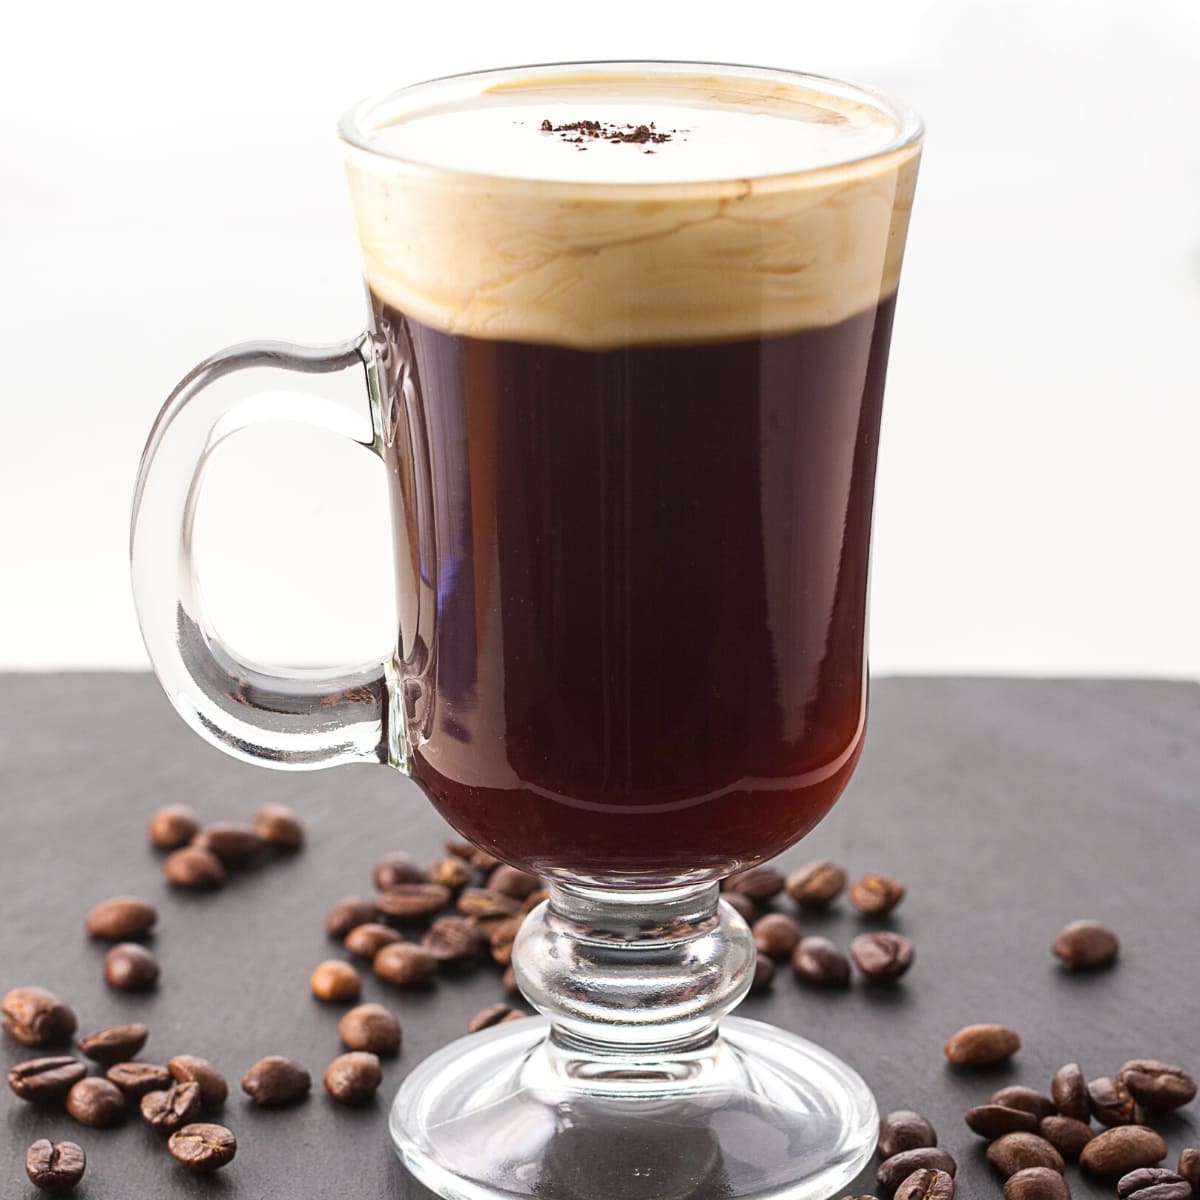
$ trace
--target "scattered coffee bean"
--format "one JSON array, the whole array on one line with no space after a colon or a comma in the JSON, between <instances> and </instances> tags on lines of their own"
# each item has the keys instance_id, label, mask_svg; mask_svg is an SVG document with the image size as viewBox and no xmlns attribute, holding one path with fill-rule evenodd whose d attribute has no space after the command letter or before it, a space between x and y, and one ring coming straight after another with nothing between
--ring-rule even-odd
<instances>
[{"instance_id":1,"label":"scattered coffee bean","mask_svg":"<svg viewBox=\"0 0 1200 1200\"><path fill-rule=\"evenodd\" d=\"M842 988L848 986L850 981L850 963L844 953L827 938L815 936L801 938L791 959L793 971L798 978L814 986L829 988Z\"/></svg>"},{"instance_id":2,"label":"scattered coffee bean","mask_svg":"<svg viewBox=\"0 0 1200 1200\"><path fill-rule=\"evenodd\" d=\"M329 935L340 940L345 938L351 930L359 926L376 922L379 913L374 902L354 897L350 897L337 902L329 911L326 918L326 930Z\"/></svg>"},{"instance_id":3,"label":"scattered coffee bean","mask_svg":"<svg viewBox=\"0 0 1200 1200\"><path fill-rule=\"evenodd\" d=\"M375 903L381 913L401 921L417 921L430 917L448 905L452 898L452 891L444 885L425 883L399 884L379 893Z\"/></svg>"},{"instance_id":4,"label":"scattered coffee bean","mask_svg":"<svg viewBox=\"0 0 1200 1200\"><path fill-rule=\"evenodd\" d=\"M481 871L491 873L500 863L500 859L488 851L475 847L470 858L472 865Z\"/></svg>"},{"instance_id":5,"label":"scattered coffee bean","mask_svg":"<svg viewBox=\"0 0 1200 1200\"><path fill-rule=\"evenodd\" d=\"M1181 1067L1152 1060L1130 1060L1124 1064L1118 1073L1118 1077L1134 1100L1147 1109L1155 1111L1169 1111L1187 1104L1195 1097L1197 1090L1196 1080Z\"/></svg>"},{"instance_id":6,"label":"scattered coffee bean","mask_svg":"<svg viewBox=\"0 0 1200 1200\"><path fill-rule=\"evenodd\" d=\"M549 900L549 890L545 888L539 888L538 890L530 894L522 903L519 915L524 916L531 912L541 904Z\"/></svg>"},{"instance_id":7,"label":"scattered coffee bean","mask_svg":"<svg viewBox=\"0 0 1200 1200\"><path fill-rule=\"evenodd\" d=\"M733 874L723 881L722 889L727 892L746 895L757 903L764 903L779 894L785 888L785 877L776 869L766 866L760 866Z\"/></svg>"},{"instance_id":8,"label":"scattered coffee bean","mask_svg":"<svg viewBox=\"0 0 1200 1200\"><path fill-rule=\"evenodd\" d=\"M92 1128L107 1128L119 1123L126 1115L126 1101L123 1093L112 1083L105 1078L89 1077L80 1080L71 1087L66 1099L66 1111L79 1123Z\"/></svg>"},{"instance_id":9,"label":"scattered coffee bean","mask_svg":"<svg viewBox=\"0 0 1200 1200\"><path fill-rule=\"evenodd\" d=\"M759 913L759 907L752 898L743 893L726 891L721 893L721 900L732 908L747 924L752 925L757 920Z\"/></svg>"},{"instance_id":10,"label":"scattered coffee bean","mask_svg":"<svg viewBox=\"0 0 1200 1200\"><path fill-rule=\"evenodd\" d=\"M114 941L127 941L144 936L157 923L158 915L154 906L139 898L131 896L119 896L99 903L91 909L86 918L86 931L90 936Z\"/></svg>"},{"instance_id":11,"label":"scattered coffee bean","mask_svg":"<svg viewBox=\"0 0 1200 1200\"><path fill-rule=\"evenodd\" d=\"M408 854L394 853L384 857L375 864L372 875L373 883L377 890L384 891L403 885L417 884L424 881L425 875L414 860Z\"/></svg>"},{"instance_id":12,"label":"scattered coffee bean","mask_svg":"<svg viewBox=\"0 0 1200 1200\"><path fill-rule=\"evenodd\" d=\"M1055 1106L1062 1115L1085 1123L1091 1120L1091 1109L1086 1081L1079 1064L1073 1062L1064 1065L1054 1075L1051 1086L1051 1093Z\"/></svg>"},{"instance_id":13,"label":"scattered coffee bean","mask_svg":"<svg viewBox=\"0 0 1200 1200\"><path fill-rule=\"evenodd\" d=\"M910 939L894 932L874 932L857 935L851 942L850 952L856 965L865 978L873 982L891 982L903 976L911 966L914 959L914 949Z\"/></svg>"},{"instance_id":14,"label":"scattered coffee bean","mask_svg":"<svg viewBox=\"0 0 1200 1200\"><path fill-rule=\"evenodd\" d=\"M134 1023L111 1028L76 1040L77 1047L85 1056L105 1067L132 1059L143 1047L148 1037L148 1030L145 1025Z\"/></svg>"},{"instance_id":15,"label":"scattered coffee bean","mask_svg":"<svg viewBox=\"0 0 1200 1200\"><path fill-rule=\"evenodd\" d=\"M225 869L216 855L198 846L190 845L171 852L164 861L163 870L168 881L180 887L196 890L216 889L225 883Z\"/></svg>"},{"instance_id":16,"label":"scattered coffee bean","mask_svg":"<svg viewBox=\"0 0 1200 1200\"><path fill-rule=\"evenodd\" d=\"M81 1180L86 1170L86 1155L82 1148L73 1142L52 1143L47 1139L40 1139L32 1144L26 1152L25 1165L28 1178L35 1187L41 1190L54 1193L62 1193L72 1190Z\"/></svg>"},{"instance_id":17,"label":"scattered coffee bean","mask_svg":"<svg viewBox=\"0 0 1200 1200\"><path fill-rule=\"evenodd\" d=\"M361 993L361 979L354 967L344 961L331 959L321 962L313 971L310 978L310 985L312 993L317 1000L333 1003L346 1003L356 1001Z\"/></svg>"},{"instance_id":18,"label":"scattered coffee bean","mask_svg":"<svg viewBox=\"0 0 1200 1200\"><path fill-rule=\"evenodd\" d=\"M68 1056L57 1056L40 1058L16 1064L7 1072L7 1082L12 1091L21 1099L37 1105L50 1105L60 1102L75 1084L86 1076L87 1066L79 1060Z\"/></svg>"},{"instance_id":19,"label":"scattered coffee bean","mask_svg":"<svg viewBox=\"0 0 1200 1200\"><path fill-rule=\"evenodd\" d=\"M1036 1167L1048 1168L1060 1173L1064 1171L1066 1165L1061 1155L1048 1141L1034 1133L1024 1132L1007 1133L995 1141L988 1147L986 1155L989 1162L1006 1179L1021 1171Z\"/></svg>"},{"instance_id":20,"label":"scattered coffee bean","mask_svg":"<svg viewBox=\"0 0 1200 1200\"><path fill-rule=\"evenodd\" d=\"M800 926L791 918L781 913L768 913L753 923L752 930L755 944L760 955L774 960L783 961L790 959L800 941L801 935Z\"/></svg>"},{"instance_id":21,"label":"scattered coffee bean","mask_svg":"<svg viewBox=\"0 0 1200 1200\"><path fill-rule=\"evenodd\" d=\"M1050 1098L1029 1087L1021 1085L1009 1085L999 1089L990 1096L989 1103L1017 1109L1030 1113L1039 1120L1056 1114L1056 1107Z\"/></svg>"},{"instance_id":22,"label":"scattered coffee bean","mask_svg":"<svg viewBox=\"0 0 1200 1200\"><path fill-rule=\"evenodd\" d=\"M1162 1138L1154 1131L1142 1125L1123 1125L1100 1132L1085 1146L1080 1156L1080 1165L1091 1174L1101 1176L1120 1176L1140 1167L1151 1167L1166 1157L1167 1150Z\"/></svg>"},{"instance_id":23,"label":"scattered coffee bean","mask_svg":"<svg viewBox=\"0 0 1200 1200\"><path fill-rule=\"evenodd\" d=\"M988 1104L970 1108L965 1115L966 1124L973 1132L992 1141L1008 1133L1019 1132L1038 1133L1039 1120L1032 1114L1022 1110L994 1104Z\"/></svg>"},{"instance_id":24,"label":"scattered coffee bean","mask_svg":"<svg viewBox=\"0 0 1200 1200\"><path fill-rule=\"evenodd\" d=\"M436 919L422 938L421 946L443 964L462 964L477 960L489 943L488 935L476 925L461 917L446 916Z\"/></svg>"},{"instance_id":25,"label":"scattered coffee bean","mask_svg":"<svg viewBox=\"0 0 1200 1200\"><path fill-rule=\"evenodd\" d=\"M895 1110L880 1119L877 1149L880 1156L885 1159L909 1150L933 1147L937 1145L938 1139L934 1127L926 1118L911 1110Z\"/></svg>"},{"instance_id":26,"label":"scattered coffee bean","mask_svg":"<svg viewBox=\"0 0 1200 1200\"><path fill-rule=\"evenodd\" d=\"M1117 956L1119 949L1118 940L1108 928L1094 921L1083 920L1070 923L1060 931L1053 941L1052 950L1069 970L1094 969L1109 965Z\"/></svg>"},{"instance_id":27,"label":"scattered coffee bean","mask_svg":"<svg viewBox=\"0 0 1200 1200\"><path fill-rule=\"evenodd\" d=\"M902 1181L896 1190L894 1200L953 1200L955 1193L954 1177L944 1171L921 1168Z\"/></svg>"},{"instance_id":28,"label":"scattered coffee bean","mask_svg":"<svg viewBox=\"0 0 1200 1200\"><path fill-rule=\"evenodd\" d=\"M401 942L381 948L373 962L373 969L376 975L387 982L402 986L420 986L430 981L437 971L438 961L429 951L411 943Z\"/></svg>"},{"instance_id":29,"label":"scattered coffee bean","mask_svg":"<svg viewBox=\"0 0 1200 1200\"><path fill-rule=\"evenodd\" d=\"M905 894L905 885L893 878L882 874L868 873L850 886L848 896L853 906L866 916L882 916L888 914L899 905Z\"/></svg>"},{"instance_id":30,"label":"scattered coffee bean","mask_svg":"<svg viewBox=\"0 0 1200 1200\"><path fill-rule=\"evenodd\" d=\"M460 839L448 839L443 842L443 847L447 855L458 857L469 862L477 849L471 843Z\"/></svg>"},{"instance_id":31,"label":"scattered coffee bean","mask_svg":"<svg viewBox=\"0 0 1200 1200\"><path fill-rule=\"evenodd\" d=\"M236 822L222 822L202 828L193 839L192 846L209 851L226 866L237 866L249 863L262 855L266 847L262 838L250 824Z\"/></svg>"},{"instance_id":32,"label":"scattered coffee bean","mask_svg":"<svg viewBox=\"0 0 1200 1200\"><path fill-rule=\"evenodd\" d=\"M750 988L750 994L761 994L771 989L776 972L775 961L760 953L756 958L754 972Z\"/></svg>"},{"instance_id":33,"label":"scattered coffee bean","mask_svg":"<svg viewBox=\"0 0 1200 1200\"><path fill-rule=\"evenodd\" d=\"M476 877L476 873L467 861L455 855L450 855L433 863L426 872L426 881L445 886L455 891L472 883Z\"/></svg>"},{"instance_id":34,"label":"scattered coffee bean","mask_svg":"<svg viewBox=\"0 0 1200 1200\"><path fill-rule=\"evenodd\" d=\"M104 976L109 985L121 991L140 992L151 990L156 986L160 975L159 963L153 953L145 947L136 943L119 943L111 948L106 955L104 965Z\"/></svg>"},{"instance_id":35,"label":"scattered coffee bean","mask_svg":"<svg viewBox=\"0 0 1200 1200\"><path fill-rule=\"evenodd\" d=\"M502 987L506 994L517 996L521 994L520 989L517 983L514 968L510 965L506 969L502 978Z\"/></svg>"},{"instance_id":36,"label":"scattered coffee bean","mask_svg":"<svg viewBox=\"0 0 1200 1200\"><path fill-rule=\"evenodd\" d=\"M46 1048L68 1043L78 1027L74 1012L54 994L38 986L22 986L10 990L0 1002L3 1031L25 1047Z\"/></svg>"},{"instance_id":37,"label":"scattered coffee bean","mask_svg":"<svg viewBox=\"0 0 1200 1200\"><path fill-rule=\"evenodd\" d=\"M507 864L502 863L491 872L487 881L487 889L507 895L517 900L522 901L541 888L541 881L537 876L520 870Z\"/></svg>"},{"instance_id":38,"label":"scattered coffee bean","mask_svg":"<svg viewBox=\"0 0 1200 1200\"><path fill-rule=\"evenodd\" d=\"M1116 1186L1117 1196L1125 1200L1192 1200L1193 1193L1187 1180L1175 1172L1162 1168L1140 1168L1121 1176Z\"/></svg>"},{"instance_id":39,"label":"scattered coffee bean","mask_svg":"<svg viewBox=\"0 0 1200 1200\"><path fill-rule=\"evenodd\" d=\"M1177 1173L1190 1183L1198 1198L1200 1198L1200 1149L1192 1148L1185 1148L1181 1152L1177 1168Z\"/></svg>"},{"instance_id":40,"label":"scattered coffee bean","mask_svg":"<svg viewBox=\"0 0 1200 1200\"><path fill-rule=\"evenodd\" d=\"M275 803L262 805L253 815L250 823L253 830L264 843L278 850L294 853L302 849L305 842L305 833L302 824L294 811L286 805Z\"/></svg>"},{"instance_id":41,"label":"scattered coffee bean","mask_svg":"<svg viewBox=\"0 0 1200 1200\"><path fill-rule=\"evenodd\" d=\"M171 1135L168 1143L169 1151L176 1160L190 1170L199 1173L212 1172L228 1164L234 1158L237 1148L236 1139L230 1130L220 1125L199 1123L189 1125Z\"/></svg>"},{"instance_id":42,"label":"scattered coffee bean","mask_svg":"<svg viewBox=\"0 0 1200 1200\"><path fill-rule=\"evenodd\" d=\"M477 921L500 920L517 915L520 911L520 902L503 893L484 888L467 888L458 896L457 907L460 913Z\"/></svg>"},{"instance_id":43,"label":"scattered coffee bean","mask_svg":"<svg viewBox=\"0 0 1200 1200\"><path fill-rule=\"evenodd\" d=\"M1071 1200L1070 1189L1063 1175L1051 1168L1043 1167L1033 1167L1019 1171L1007 1179L1004 1186L1004 1200Z\"/></svg>"},{"instance_id":44,"label":"scattered coffee bean","mask_svg":"<svg viewBox=\"0 0 1200 1200\"><path fill-rule=\"evenodd\" d=\"M967 1026L952 1035L945 1045L945 1055L953 1065L968 1067L981 1067L994 1065L1009 1059L1021 1046L1019 1035L1013 1030L1002 1025L985 1023Z\"/></svg>"},{"instance_id":45,"label":"scattered coffee bean","mask_svg":"<svg viewBox=\"0 0 1200 1200\"><path fill-rule=\"evenodd\" d=\"M389 926L374 921L354 927L345 937L344 946L347 951L356 956L372 960L382 947L402 940L400 934Z\"/></svg>"},{"instance_id":46,"label":"scattered coffee bean","mask_svg":"<svg viewBox=\"0 0 1200 1200\"><path fill-rule=\"evenodd\" d=\"M224 1103L228 1094L228 1085L224 1077L211 1062L201 1057L186 1054L173 1057L167 1064L171 1076L180 1083L194 1082L199 1085L202 1106L206 1109L216 1108Z\"/></svg>"},{"instance_id":47,"label":"scattered coffee bean","mask_svg":"<svg viewBox=\"0 0 1200 1200\"><path fill-rule=\"evenodd\" d=\"M1070 1117L1054 1115L1043 1118L1039 1125L1038 1132L1057 1149L1067 1161L1077 1161L1082 1149L1093 1138L1093 1130L1084 1122Z\"/></svg>"},{"instance_id":48,"label":"scattered coffee bean","mask_svg":"<svg viewBox=\"0 0 1200 1200\"><path fill-rule=\"evenodd\" d=\"M821 860L802 867L787 877L785 885L788 895L802 907L817 908L830 904L844 889L846 881L846 872L828 860Z\"/></svg>"},{"instance_id":49,"label":"scattered coffee bean","mask_svg":"<svg viewBox=\"0 0 1200 1200\"><path fill-rule=\"evenodd\" d=\"M468 1033L475 1033L490 1028L499 1024L524 1018L524 1014L506 1004L498 1003L487 1007L476 1014L471 1020L468 1026Z\"/></svg>"},{"instance_id":50,"label":"scattered coffee bean","mask_svg":"<svg viewBox=\"0 0 1200 1200\"><path fill-rule=\"evenodd\" d=\"M523 923L523 916L518 916L499 921L492 922L489 927L487 933L491 956L494 962L505 967L511 962L513 947L517 935Z\"/></svg>"},{"instance_id":51,"label":"scattered coffee bean","mask_svg":"<svg viewBox=\"0 0 1200 1200\"><path fill-rule=\"evenodd\" d=\"M893 1194L901 1183L918 1170L941 1171L952 1177L956 1174L956 1161L944 1150L937 1147L921 1147L900 1152L885 1159L877 1169L877 1181L883 1189Z\"/></svg>"},{"instance_id":52,"label":"scattered coffee bean","mask_svg":"<svg viewBox=\"0 0 1200 1200\"><path fill-rule=\"evenodd\" d=\"M382 1083L382 1072L378 1057L372 1052L354 1051L340 1055L330 1063L323 1076L324 1087L331 1097L343 1104L360 1105L371 1099Z\"/></svg>"},{"instance_id":53,"label":"scattered coffee bean","mask_svg":"<svg viewBox=\"0 0 1200 1200\"><path fill-rule=\"evenodd\" d=\"M199 822L195 813L189 806L182 804L170 804L160 808L152 815L149 825L149 838L156 847L163 850L174 850L187 845L199 830Z\"/></svg>"},{"instance_id":54,"label":"scattered coffee bean","mask_svg":"<svg viewBox=\"0 0 1200 1200\"><path fill-rule=\"evenodd\" d=\"M148 1093L163 1090L171 1086L172 1076L167 1068L154 1064L138 1062L123 1062L112 1065L105 1073L105 1078L119 1088L128 1099L139 1100Z\"/></svg>"},{"instance_id":55,"label":"scattered coffee bean","mask_svg":"<svg viewBox=\"0 0 1200 1200\"><path fill-rule=\"evenodd\" d=\"M375 1003L368 1003L353 1008L344 1014L339 1024L339 1035L346 1048L355 1051L365 1051L378 1056L393 1056L399 1051L402 1039L401 1026L393 1014L383 1006Z\"/></svg>"},{"instance_id":56,"label":"scattered coffee bean","mask_svg":"<svg viewBox=\"0 0 1200 1200\"><path fill-rule=\"evenodd\" d=\"M257 1106L265 1108L276 1108L295 1104L306 1097L311 1087L311 1075L297 1063L281 1056L269 1056L260 1060L252 1066L242 1079L242 1088Z\"/></svg>"},{"instance_id":57,"label":"scattered coffee bean","mask_svg":"<svg viewBox=\"0 0 1200 1200\"><path fill-rule=\"evenodd\" d=\"M1092 1113L1101 1124L1110 1127L1144 1123L1144 1116L1141 1108L1134 1099L1121 1078L1100 1077L1088 1082L1089 1101Z\"/></svg>"},{"instance_id":58,"label":"scattered coffee bean","mask_svg":"<svg viewBox=\"0 0 1200 1200\"><path fill-rule=\"evenodd\" d=\"M140 1099L140 1109L142 1117L151 1128L163 1133L171 1133L194 1121L200 1113L202 1105L200 1087L196 1082L172 1083L167 1089L148 1092Z\"/></svg>"}]
</instances>

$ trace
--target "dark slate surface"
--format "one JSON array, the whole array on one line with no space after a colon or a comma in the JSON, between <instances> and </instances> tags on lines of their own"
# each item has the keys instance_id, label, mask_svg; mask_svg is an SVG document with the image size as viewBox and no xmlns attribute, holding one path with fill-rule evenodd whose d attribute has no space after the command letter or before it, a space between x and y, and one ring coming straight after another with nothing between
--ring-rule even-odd
<instances>
[{"instance_id":1,"label":"dark slate surface","mask_svg":"<svg viewBox=\"0 0 1200 1200\"><path fill-rule=\"evenodd\" d=\"M1200 687L1168 683L896 679L876 683L869 746L850 791L821 829L782 860L785 866L830 854L854 873L877 868L905 878L911 891L894 924L918 944L917 964L901 987L822 996L781 975L770 998L748 1000L741 1012L809 1035L854 1062L875 1089L882 1108L915 1107L931 1116L960 1163L960 1197L1001 1194L960 1114L1003 1082L1045 1086L1057 1065L1077 1057L1090 1075L1108 1072L1130 1056L1156 1056L1200 1068L1200 967L1195 946L1200 897ZM73 1002L87 1031L135 1018L150 1024L149 1061L188 1051L212 1058L235 1081L261 1055L279 1052L302 1060L317 1077L337 1050L337 1012L310 999L306 980L313 965L336 950L322 933L323 913L340 896L369 891L369 867L380 851L402 847L427 860L437 854L445 827L411 784L378 768L290 776L236 764L198 741L172 713L153 680L135 675L0 676L0 989L36 981ZM214 1197L230 1200L426 1197L393 1159L385 1137L385 1102L362 1113L337 1108L321 1093L293 1111L259 1113L235 1091L223 1118L241 1138L237 1161L217 1178L194 1178L179 1170L140 1119L110 1133L80 1129L67 1116L37 1113L6 1093L0 1118L0 1197L24 1198L23 1150L37 1136L76 1138L90 1154L85 1200ZM301 856L243 876L215 896L171 894L143 834L149 811L165 800L184 800L210 819L242 818L267 799L292 803L308 823L311 847ZM144 999L113 994L101 979L102 948L83 936L82 918L93 901L129 891L159 903L162 987ZM462 1032L471 1014L500 995L498 973L487 967L425 995L399 994L368 978L365 997L390 1002L405 1023L405 1052L386 1069L386 1095L425 1054ZM982 1077L952 1073L943 1062L941 1044L958 1026L983 1019L1014 1024L1026 1043L1011 1067ZM1125 943L1119 966L1098 976L1068 976L1051 959L1047 945L1060 925L1083 915L1112 923ZM804 925L846 943L863 925L845 905ZM1200 1141L1194 1109L1161 1125L1173 1152ZM3 1069L30 1054L5 1039L0 1048ZM1076 1197L1112 1195L1070 1172ZM854 1193L873 1191L866 1175Z\"/></svg>"}]
</instances>

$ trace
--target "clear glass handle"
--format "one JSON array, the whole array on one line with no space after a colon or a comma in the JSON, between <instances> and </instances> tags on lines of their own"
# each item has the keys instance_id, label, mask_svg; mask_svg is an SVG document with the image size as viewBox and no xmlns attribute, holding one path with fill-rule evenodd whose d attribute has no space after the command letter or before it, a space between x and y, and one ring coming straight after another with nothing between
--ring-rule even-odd
<instances>
[{"instance_id":1,"label":"clear glass handle","mask_svg":"<svg viewBox=\"0 0 1200 1200\"><path fill-rule=\"evenodd\" d=\"M384 661L329 670L273 669L243 661L224 645L207 620L193 560L193 528L205 470L214 449L228 436L253 425L280 421L304 423L345 436L376 454L380 451L379 397L374 361L365 335L331 347L311 348L276 342L245 343L208 358L181 381L158 415L142 457L133 504L130 552L134 597L142 633L154 669L174 707L197 732L225 752L245 760L284 769L315 769L357 760L407 767L402 721L393 720L392 664ZM360 372L366 385L366 403L353 410L330 397L328 383L315 377ZM286 396L271 393L271 386L287 388ZM272 380L267 372L286 374L285 381Z\"/></svg>"}]
</instances>

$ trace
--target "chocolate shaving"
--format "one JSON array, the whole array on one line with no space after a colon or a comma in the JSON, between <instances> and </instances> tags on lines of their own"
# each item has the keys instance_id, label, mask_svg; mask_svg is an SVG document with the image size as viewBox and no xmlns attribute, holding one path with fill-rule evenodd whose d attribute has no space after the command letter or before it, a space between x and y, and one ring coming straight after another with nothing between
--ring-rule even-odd
<instances>
[{"instance_id":1,"label":"chocolate shaving","mask_svg":"<svg viewBox=\"0 0 1200 1200\"><path fill-rule=\"evenodd\" d=\"M582 150L587 147L583 144L591 138L615 143L626 143L639 145L667 143L678 138L686 140L687 130L659 131L654 122L635 125L631 123L618 124L593 120L579 120L556 125L548 119L542 119L540 126L541 132L557 134L563 142L575 145ZM647 148L646 153L654 153Z\"/></svg>"}]
</instances>

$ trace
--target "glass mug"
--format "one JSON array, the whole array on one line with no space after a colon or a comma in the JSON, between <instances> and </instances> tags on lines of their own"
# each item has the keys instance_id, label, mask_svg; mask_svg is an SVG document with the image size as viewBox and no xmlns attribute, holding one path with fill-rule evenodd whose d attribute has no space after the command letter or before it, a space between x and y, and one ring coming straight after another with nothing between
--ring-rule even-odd
<instances>
[{"instance_id":1,"label":"glass mug","mask_svg":"<svg viewBox=\"0 0 1200 1200\"><path fill-rule=\"evenodd\" d=\"M857 1174L875 1146L875 1102L854 1070L811 1043L760 1023L727 1017L753 981L754 945L744 921L718 899L719 879L779 853L809 831L833 805L856 765L865 728L867 575L876 452L891 325L923 131L917 117L870 90L800 73L709 64L626 62L527 67L434 80L354 108L340 129L369 297L368 331L329 349L251 342L204 361L175 389L150 434L137 485L130 547L136 604L150 659L173 704L199 733L234 756L270 766L305 770L358 761L387 764L415 780L455 829L496 857L548 879L551 897L525 920L512 954L517 983L542 1016L455 1042L412 1072L391 1109L391 1135L409 1169L441 1196L828 1197ZM275 670L240 660L207 622L191 556L191 533L207 455L225 437L254 423L304 421L348 436L383 459L389 480L399 632L386 661L328 671ZM366 402L347 408L328 396L328 379L342 372L363 380Z\"/></svg>"}]
</instances>

